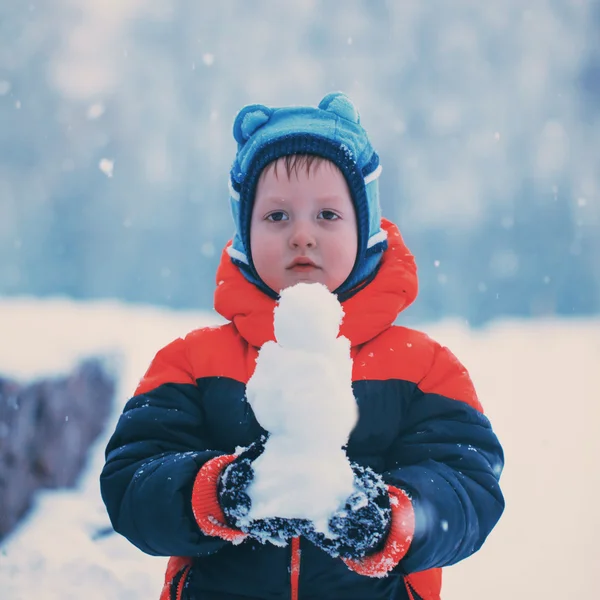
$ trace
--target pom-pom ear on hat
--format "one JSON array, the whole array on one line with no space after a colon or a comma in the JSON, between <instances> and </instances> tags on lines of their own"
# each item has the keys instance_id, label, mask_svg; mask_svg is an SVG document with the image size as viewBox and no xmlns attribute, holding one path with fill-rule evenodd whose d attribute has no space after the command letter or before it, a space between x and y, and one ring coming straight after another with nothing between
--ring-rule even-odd
<instances>
[{"instance_id":1,"label":"pom-pom ear on hat","mask_svg":"<svg viewBox=\"0 0 600 600\"><path fill-rule=\"evenodd\" d=\"M340 92L333 92L326 95L321 101L318 106L319 109L325 110L333 113L340 117L357 124L360 124L360 116L357 109L348 96Z\"/></svg>"},{"instance_id":2,"label":"pom-pom ear on hat","mask_svg":"<svg viewBox=\"0 0 600 600\"><path fill-rule=\"evenodd\" d=\"M252 135L262 126L269 121L273 111L272 109L260 104L245 106L237 115L234 123L233 132L235 140L241 145L245 144Z\"/></svg>"}]
</instances>

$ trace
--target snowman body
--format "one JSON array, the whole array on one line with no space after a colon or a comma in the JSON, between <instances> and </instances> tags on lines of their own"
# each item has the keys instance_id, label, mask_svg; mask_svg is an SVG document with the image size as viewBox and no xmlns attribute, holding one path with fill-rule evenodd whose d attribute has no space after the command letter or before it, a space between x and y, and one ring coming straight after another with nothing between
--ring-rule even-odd
<instances>
[{"instance_id":1,"label":"snowman body","mask_svg":"<svg viewBox=\"0 0 600 600\"><path fill-rule=\"evenodd\" d=\"M255 372L247 384L247 398L258 421L270 434L262 455L254 461L254 479L248 490L252 503L249 519L262 519L272 517L311 519L317 530L326 532L330 515L342 506L346 498L354 492L353 475L344 448L359 416L352 388L352 364L349 339L338 337L343 311L336 297L320 284L299 284L283 291L274 315L275 334L277 341L265 342L258 355Z\"/></svg>"}]
</instances>

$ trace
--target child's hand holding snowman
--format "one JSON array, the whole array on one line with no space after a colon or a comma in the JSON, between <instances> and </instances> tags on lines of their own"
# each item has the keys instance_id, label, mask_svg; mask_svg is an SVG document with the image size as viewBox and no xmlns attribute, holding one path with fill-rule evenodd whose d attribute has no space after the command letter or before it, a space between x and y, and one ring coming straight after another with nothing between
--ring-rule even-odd
<instances>
[{"instance_id":1,"label":"child's hand holding snowman","mask_svg":"<svg viewBox=\"0 0 600 600\"><path fill-rule=\"evenodd\" d=\"M370 469L352 463L352 468L355 474L355 492L349 496L343 506L334 512L328 523L328 531L324 533L311 526L303 529L303 534L313 543L332 556L357 560L374 552L384 545L391 523L391 511L389 495L386 486L379 475Z\"/></svg>"},{"instance_id":2,"label":"child's hand holding snowman","mask_svg":"<svg viewBox=\"0 0 600 600\"><path fill-rule=\"evenodd\" d=\"M307 522L278 518L273 518L253 520L249 518L252 502L247 490L254 480L253 462L263 453L268 435L263 435L245 450L230 464L224 470L219 480L218 487L218 499L226 520L229 526L243 531L261 542L284 543L289 538L300 535L307 529Z\"/></svg>"}]
</instances>

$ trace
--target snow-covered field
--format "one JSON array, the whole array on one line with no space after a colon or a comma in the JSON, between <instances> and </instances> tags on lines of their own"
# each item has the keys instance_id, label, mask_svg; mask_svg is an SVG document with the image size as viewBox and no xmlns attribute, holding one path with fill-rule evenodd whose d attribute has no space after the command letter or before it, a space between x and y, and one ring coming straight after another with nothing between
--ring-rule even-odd
<instances>
[{"instance_id":1,"label":"snow-covered field","mask_svg":"<svg viewBox=\"0 0 600 600\"><path fill-rule=\"evenodd\" d=\"M425 331L450 347L469 368L485 408L505 446L507 463L502 482L507 501L506 513L479 554L446 571L443 600L474 600L600 598L600 582L595 571L600 563L600 515L597 507L600 490L600 437L597 433L600 414L600 319L574 320L506 321L475 332L456 322L423 326ZM96 444L77 490L41 493L28 519L0 546L0 599L80 600L150 600L159 596L165 559L145 556L116 535L96 536L109 525L99 494L98 475L103 463L103 448L121 409L158 347L191 329L220 321L214 313L186 313L107 302L79 303L63 300L0 299L0 373L26 381L39 376L64 372L83 356L100 353L111 357L111 364L119 365L120 381L116 411L107 432Z\"/></svg>"}]
</instances>

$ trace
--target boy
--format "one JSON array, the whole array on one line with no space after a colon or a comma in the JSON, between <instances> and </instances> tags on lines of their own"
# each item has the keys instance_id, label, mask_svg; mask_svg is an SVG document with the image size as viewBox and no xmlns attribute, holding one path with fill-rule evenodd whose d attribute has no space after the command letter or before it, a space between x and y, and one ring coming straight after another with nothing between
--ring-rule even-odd
<instances>
[{"instance_id":1,"label":"boy","mask_svg":"<svg viewBox=\"0 0 600 600\"><path fill-rule=\"evenodd\" d=\"M416 266L396 227L380 215L377 181L381 168L354 106L344 94L328 94L318 106L272 109L259 105L246 106L236 117L233 134L239 146L231 172L230 193L237 234L224 251L217 274L215 308L229 322L221 327L196 330L159 351L126 408L109 443L101 483L103 498L115 529L148 554L171 556L161 600L354 599L439 600L442 566L454 564L478 550L502 513L505 504L498 483L503 464L503 451L481 408L466 370L448 350L418 331L392 325L398 314L417 297ZM328 534L316 532L311 522L278 518L253 521L246 519L251 503L252 464L268 443L268 433L259 425L245 397L245 386L252 374L259 348L273 337L273 310L282 289L300 282L320 282L337 295L346 312L340 333L352 342L353 386L360 416L345 449L355 476L355 493L330 517Z\"/></svg>"}]
</instances>

